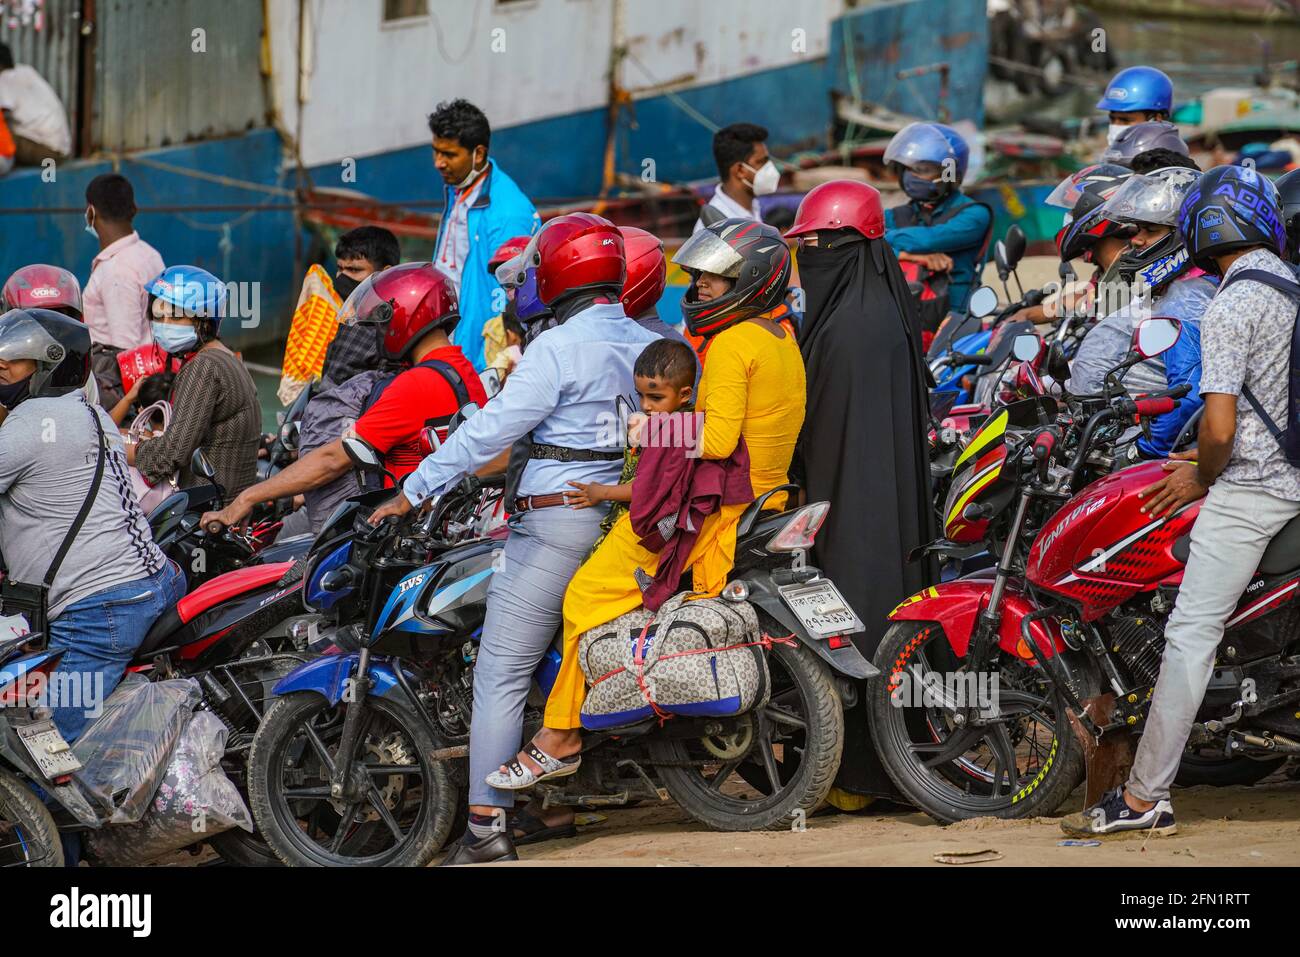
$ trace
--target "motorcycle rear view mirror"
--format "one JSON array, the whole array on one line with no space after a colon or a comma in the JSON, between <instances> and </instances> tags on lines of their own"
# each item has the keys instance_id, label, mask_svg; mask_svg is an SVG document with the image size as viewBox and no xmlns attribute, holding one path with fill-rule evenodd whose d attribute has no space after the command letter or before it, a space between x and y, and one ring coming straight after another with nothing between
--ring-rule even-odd
<instances>
[{"instance_id":1,"label":"motorcycle rear view mirror","mask_svg":"<svg viewBox=\"0 0 1300 957\"><path fill-rule=\"evenodd\" d=\"M357 470L364 472L377 472L383 470L383 466L374 448L364 441L355 437L350 437L343 440L343 448L349 459Z\"/></svg>"},{"instance_id":2,"label":"motorcycle rear view mirror","mask_svg":"<svg viewBox=\"0 0 1300 957\"><path fill-rule=\"evenodd\" d=\"M215 480L216 474L214 469L201 448L196 448L191 458L190 469L193 474L210 482L215 484Z\"/></svg>"},{"instance_id":3,"label":"motorcycle rear view mirror","mask_svg":"<svg viewBox=\"0 0 1300 957\"><path fill-rule=\"evenodd\" d=\"M971 294L968 306L969 314L973 317L982 318L996 312L998 304L998 295L992 287L985 285L977 288Z\"/></svg>"},{"instance_id":4,"label":"motorcycle rear view mirror","mask_svg":"<svg viewBox=\"0 0 1300 957\"><path fill-rule=\"evenodd\" d=\"M1032 334L1017 335L1013 343L1012 354L1015 359L1022 362L1031 361L1037 358L1041 350L1041 343L1038 337Z\"/></svg>"},{"instance_id":5,"label":"motorcycle rear view mirror","mask_svg":"<svg viewBox=\"0 0 1300 957\"><path fill-rule=\"evenodd\" d=\"M1136 350L1142 358L1148 359L1166 352L1179 340L1182 325L1176 319L1157 317L1145 320L1140 323L1135 333L1134 342Z\"/></svg>"},{"instance_id":6,"label":"motorcycle rear view mirror","mask_svg":"<svg viewBox=\"0 0 1300 957\"><path fill-rule=\"evenodd\" d=\"M477 403L471 401L460 408L450 419L447 428L447 435L449 436L455 432L469 418L480 410L480 408Z\"/></svg>"},{"instance_id":7,"label":"motorcycle rear view mirror","mask_svg":"<svg viewBox=\"0 0 1300 957\"><path fill-rule=\"evenodd\" d=\"M1008 264L1007 249L1003 240L997 240L994 246L994 256L995 262L999 276L1005 279L1011 269Z\"/></svg>"},{"instance_id":8,"label":"motorcycle rear view mirror","mask_svg":"<svg viewBox=\"0 0 1300 957\"><path fill-rule=\"evenodd\" d=\"M1008 229L1004 242L1004 254L1008 268L1014 269L1024 256L1027 246L1027 238L1022 228L1018 224L1014 224Z\"/></svg>"}]
</instances>

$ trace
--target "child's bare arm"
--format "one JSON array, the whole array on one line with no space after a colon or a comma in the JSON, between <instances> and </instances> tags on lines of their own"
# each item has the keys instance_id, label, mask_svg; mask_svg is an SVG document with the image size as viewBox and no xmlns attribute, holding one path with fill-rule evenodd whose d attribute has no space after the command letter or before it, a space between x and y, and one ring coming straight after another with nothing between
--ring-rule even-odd
<instances>
[{"instance_id":1,"label":"child's bare arm","mask_svg":"<svg viewBox=\"0 0 1300 957\"><path fill-rule=\"evenodd\" d=\"M606 501L630 503L632 496L632 483L616 485L604 485L597 483L585 483L570 481L570 485L575 487L578 491L565 491L567 505L578 509L591 507Z\"/></svg>"}]
</instances>

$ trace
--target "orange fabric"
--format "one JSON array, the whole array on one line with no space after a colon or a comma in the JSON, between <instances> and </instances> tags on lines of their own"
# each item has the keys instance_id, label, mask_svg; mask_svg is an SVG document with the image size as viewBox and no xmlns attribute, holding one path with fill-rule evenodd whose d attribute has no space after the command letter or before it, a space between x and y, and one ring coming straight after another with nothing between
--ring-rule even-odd
<instances>
[{"instance_id":1,"label":"orange fabric","mask_svg":"<svg viewBox=\"0 0 1300 957\"><path fill-rule=\"evenodd\" d=\"M9 158L13 157L16 153L16 146L6 123L2 112L0 112L0 157Z\"/></svg>"},{"instance_id":2,"label":"orange fabric","mask_svg":"<svg viewBox=\"0 0 1300 957\"><path fill-rule=\"evenodd\" d=\"M326 352L338 329L337 314L343 302L334 289L331 277L318 263L308 269L293 317L285 348L279 397L284 406L291 404L301 389L309 382L321 376Z\"/></svg>"}]
</instances>

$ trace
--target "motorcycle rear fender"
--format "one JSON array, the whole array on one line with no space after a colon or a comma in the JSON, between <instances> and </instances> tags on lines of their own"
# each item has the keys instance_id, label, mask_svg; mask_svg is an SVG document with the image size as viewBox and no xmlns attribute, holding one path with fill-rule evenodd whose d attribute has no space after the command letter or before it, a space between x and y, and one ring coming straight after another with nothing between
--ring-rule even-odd
<instances>
[{"instance_id":1,"label":"motorcycle rear fender","mask_svg":"<svg viewBox=\"0 0 1300 957\"><path fill-rule=\"evenodd\" d=\"M963 658L975 629L977 616L988 604L994 582L994 576L978 574L929 587L905 600L890 613L890 620L932 622L941 626L954 652ZM1009 583L1003 597L998 647L1027 661L1045 652L1049 655L1067 650L1054 618L1034 620L1029 627L1036 648L1029 650L1022 645L1021 623L1026 615L1039 610L1039 606L1014 583Z\"/></svg>"},{"instance_id":2,"label":"motorcycle rear fender","mask_svg":"<svg viewBox=\"0 0 1300 957\"><path fill-rule=\"evenodd\" d=\"M272 695L279 696L305 691L321 694L331 705L335 705L343 698L349 680L355 675L359 659L358 653L327 655L302 665L276 683L272 690ZM396 676L389 661L380 660L371 662L369 669L370 696L386 697L395 692L401 693Z\"/></svg>"},{"instance_id":3,"label":"motorcycle rear fender","mask_svg":"<svg viewBox=\"0 0 1300 957\"><path fill-rule=\"evenodd\" d=\"M778 591L770 573L755 572L745 576L744 580L749 587L749 601L761 609L794 635L804 647L809 648L830 665L835 672L849 677L863 679L877 676L880 672L849 642L838 648L830 648L829 639L810 634L797 616L788 607Z\"/></svg>"}]
</instances>

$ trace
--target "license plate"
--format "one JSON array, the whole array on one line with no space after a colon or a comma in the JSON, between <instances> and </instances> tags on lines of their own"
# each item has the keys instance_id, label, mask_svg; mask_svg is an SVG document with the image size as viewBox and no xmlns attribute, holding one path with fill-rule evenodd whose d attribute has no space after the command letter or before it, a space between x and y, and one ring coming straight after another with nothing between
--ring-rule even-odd
<instances>
[{"instance_id":1,"label":"license plate","mask_svg":"<svg viewBox=\"0 0 1300 957\"><path fill-rule=\"evenodd\" d=\"M51 719L16 727L18 736L37 765L46 778L51 780L78 770L82 767L81 762L74 755L70 746L55 727Z\"/></svg>"},{"instance_id":2,"label":"license plate","mask_svg":"<svg viewBox=\"0 0 1300 957\"><path fill-rule=\"evenodd\" d=\"M789 607L793 610L810 633L819 637L858 632L864 630L860 620L832 582L823 580L802 584L778 586L778 590Z\"/></svg>"}]
</instances>

